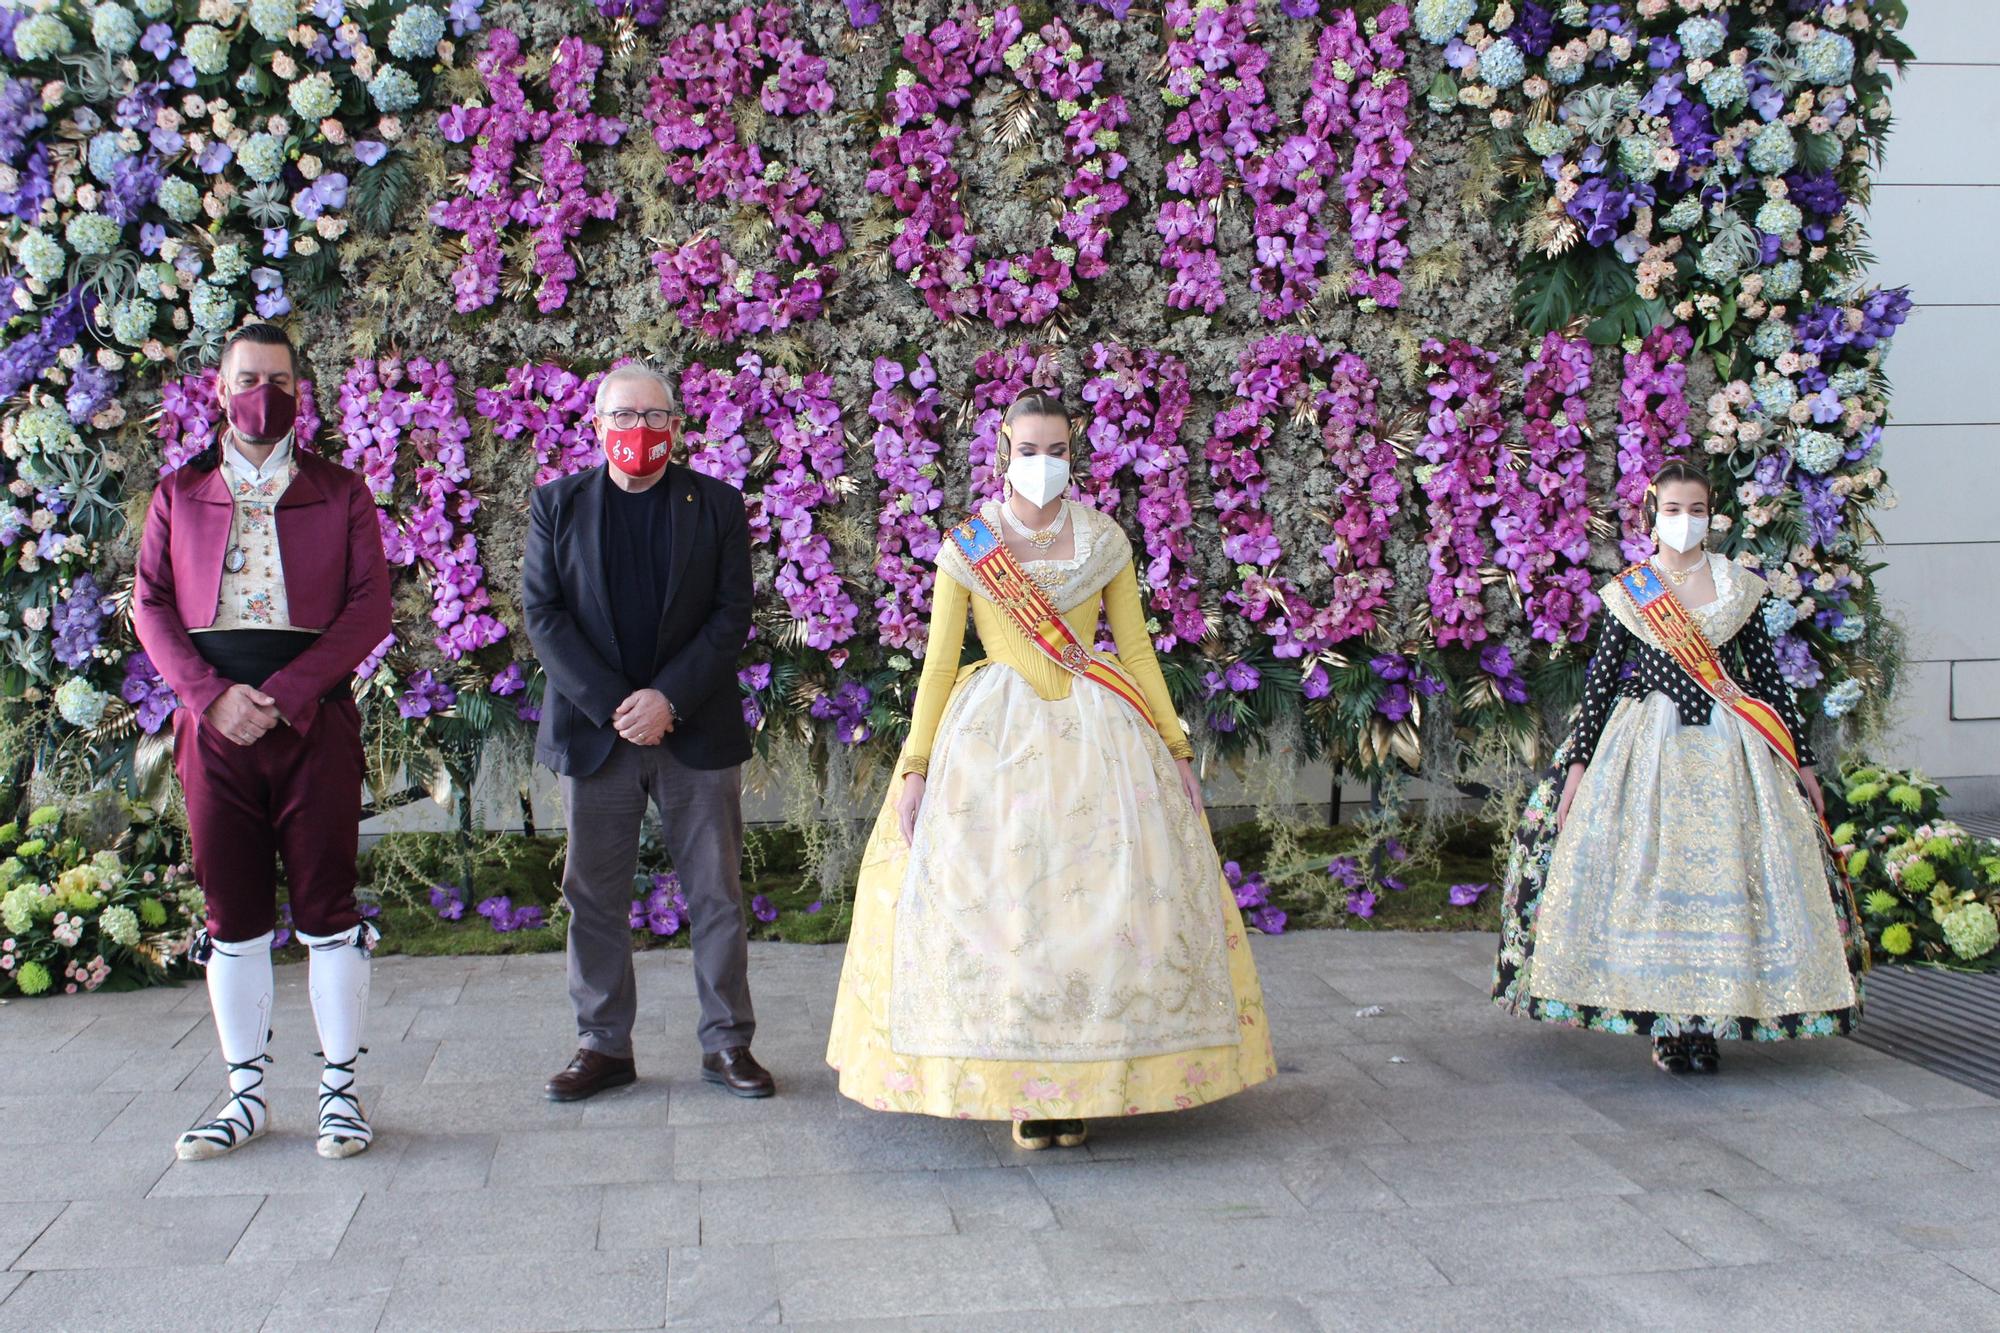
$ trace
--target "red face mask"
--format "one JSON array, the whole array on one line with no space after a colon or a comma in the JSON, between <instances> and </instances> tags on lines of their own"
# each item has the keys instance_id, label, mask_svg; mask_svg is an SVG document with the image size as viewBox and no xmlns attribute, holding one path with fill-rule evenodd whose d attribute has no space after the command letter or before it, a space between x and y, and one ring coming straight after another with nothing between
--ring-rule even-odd
<instances>
[{"instance_id":1,"label":"red face mask","mask_svg":"<svg viewBox=\"0 0 2000 1333\"><path fill-rule=\"evenodd\" d=\"M626 475L641 479L655 476L668 464L674 433L669 429L656 429L642 425L628 429L608 429L604 436L604 452L610 465Z\"/></svg>"},{"instance_id":2,"label":"red face mask","mask_svg":"<svg viewBox=\"0 0 2000 1333\"><path fill-rule=\"evenodd\" d=\"M296 417L297 401L294 395L275 383L266 382L253 388L232 393L227 404L228 420L237 433L246 440L261 442L279 440L292 429Z\"/></svg>"}]
</instances>

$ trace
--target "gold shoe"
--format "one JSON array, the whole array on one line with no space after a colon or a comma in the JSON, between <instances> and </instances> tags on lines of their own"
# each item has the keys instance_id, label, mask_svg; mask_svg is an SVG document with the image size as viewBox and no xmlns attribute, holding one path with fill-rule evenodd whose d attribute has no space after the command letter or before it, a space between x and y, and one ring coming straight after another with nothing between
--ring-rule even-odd
<instances>
[{"instance_id":1,"label":"gold shoe","mask_svg":"<svg viewBox=\"0 0 2000 1333\"><path fill-rule=\"evenodd\" d=\"M1087 1124L1081 1120L1069 1120L1056 1122L1055 1143L1062 1148L1075 1148L1083 1146L1089 1137Z\"/></svg>"},{"instance_id":2,"label":"gold shoe","mask_svg":"<svg viewBox=\"0 0 2000 1333\"><path fill-rule=\"evenodd\" d=\"M1037 1151L1049 1148L1054 1140L1052 1122L1024 1120L1012 1122L1012 1135L1014 1143L1025 1150Z\"/></svg>"}]
</instances>

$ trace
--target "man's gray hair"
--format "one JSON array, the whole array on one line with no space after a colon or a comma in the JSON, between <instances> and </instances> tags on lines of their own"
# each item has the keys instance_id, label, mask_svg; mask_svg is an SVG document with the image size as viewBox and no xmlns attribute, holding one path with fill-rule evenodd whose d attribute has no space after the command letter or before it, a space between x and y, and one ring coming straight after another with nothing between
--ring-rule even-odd
<instances>
[{"instance_id":1,"label":"man's gray hair","mask_svg":"<svg viewBox=\"0 0 2000 1333\"><path fill-rule=\"evenodd\" d=\"M639 381L650 382L658 386L669 408L679 411L678 397L671 379L662 372L644 364L634 362L618 366L605 374L596 389L592 413L602 415L607 392L614 383Z\"/></svg>"}]
</instances>

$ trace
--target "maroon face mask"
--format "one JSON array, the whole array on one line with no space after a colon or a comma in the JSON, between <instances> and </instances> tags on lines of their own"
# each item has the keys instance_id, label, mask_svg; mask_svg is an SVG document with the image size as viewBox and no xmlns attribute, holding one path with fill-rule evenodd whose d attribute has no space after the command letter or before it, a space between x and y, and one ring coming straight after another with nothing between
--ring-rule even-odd
<instances>
[{"instance_id":1,"label":"maroon face mask","mask_svg":"<svg viewBox=\"0 0 2000 1333\"><path fill-rule=\"evenodd\" d=\"M228 400L227 411L230 424L242 438L256 442L277 441L292 429L296 415L297 401L294 395L275 383L266 382L250 389L234 392Z\"/></svg>"}]
</instances>

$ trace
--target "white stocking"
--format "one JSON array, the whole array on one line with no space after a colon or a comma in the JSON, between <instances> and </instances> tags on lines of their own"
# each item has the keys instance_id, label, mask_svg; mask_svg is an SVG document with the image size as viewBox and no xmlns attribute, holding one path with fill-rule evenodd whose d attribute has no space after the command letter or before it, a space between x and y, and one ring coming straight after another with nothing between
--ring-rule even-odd
<instances>
[{"instance_id":1,"label":"white stocking","mask_svg":"<svg viewBox=\"0 0 2000 1333\"><path fill-rule=\"evenodd\" d=\"M177 1155L185 1161L218 1157L265 1133L269 1116L261 1091L274 989L271 956L272 934L268 932L250 941L228 943L209 940L206 973L212 1011L228 1073L230 1098L217 1118L185 1133L177 1144Z\"/></svg>"},{"instance_id":2,"label":"white stocking","mask_svg":"<svg viewBox=\"0 0 2000 1333\"><path fill-rule=\"evenodd\" d=\"M325 1062L321 1081L318 1150L323 1157L344 1158L366 1150L372 1140L372 1131L353 1087L367 1005L371 967L370 951L379 935L373 926L366 922L333 936L298 935L310 951L310 995Z\"/></svg>"}]
</instances>

